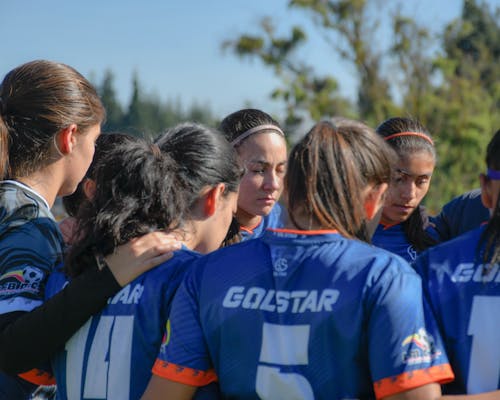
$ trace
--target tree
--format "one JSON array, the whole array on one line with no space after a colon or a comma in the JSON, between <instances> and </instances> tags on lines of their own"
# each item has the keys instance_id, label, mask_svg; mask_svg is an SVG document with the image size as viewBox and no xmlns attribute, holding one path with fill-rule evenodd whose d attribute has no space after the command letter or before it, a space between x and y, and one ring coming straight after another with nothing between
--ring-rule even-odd
<instances>
[{"instance_id":1,"label":"tree","mask_svg":"<svg viewBox=\"0 0 500 400\"><path fill-rule=\"evenodd\" d=\"M169 99L164 103L157 95L144 93L137 73L134 73L132 80L132 96L125 113L116 96L114 86L114 76L111 70L107 70L100 85L96 85L107 112L107 119L102 131L123 131L134 135L152 137L180 122L189 120L209 125L214 125L215 121L209 106L195 103L185 112L179 99L173 100Z\"/></svg>"},{"instance_id":2,"label":"tree","mask_svg":"<svg viewBox=\"0 0 500 400\"><path fill-rule=\"evenodd\" d=\"M287 108L287 120L295 121L298 112L314 120L329 114L352 114L374 126L390 117L398 115L415 117L423 122L435 136L440 160L427 202L433 212L450 198L477 185L477 175L484 167L483 155L485 146L494 130L500 126L499 115L500 38L499 11L492 12L484 3L479 4L474 0L465 0L462 15L445 27L441 35L437 37L441 52L436 53L435 39L426 27L417 25L416 21L393 8L395 3L360 0L289 0L289 7L303 12L309 16L332 50L332 61L341 60L349 62L358 75L358 91L355 108L348 108L349 102L339 96L335 75L321 76L321 82L329 84L317 86L310 84L316 80L315 71L300 59L299 48L307 45L307 36L303 27L293 26L289 35L276 36L274 21L269 17L262 22L260 34L252 35L245 34L234 40L225 42L223 47L231 49L238 57L257 58L273 69L277 76L282 78L283 86L271 93L274 98L284 101ZM390 44L383 49L377 11L384 16L384 28L390 30ZM320 106L326 97L328 106L324 108Z\"/></svg>"},{"instance_id":3,"label":"tree","mask_svg":"<svg viewBox=\"0 0 500 400\"><path fill-rule=\"evenodd\" d=\"M296 50L306 39L306 35L300 27L293 27L289 36L285 37L276 35L274 27L270 18L264 18L260 25L264 36L243 35L236 40L229 40L223 43L224 49L230 49L240 57L257 57L266 65L273 69L276 75L282 79L283 85L271 93L273 99L284 101L286 111L285 124L292 129L308 118L317 119L330 114L335 110L337 114L349 115L353 114L351 104L339 95L337 81L331 77L324 77L316 75L313 68L305 63L294 58Z\"/></svg>"},{"instance_id":4,"label":"tree","mask_svg":"<svg viewBox=\"0 0 500 400\"><path fill-rule=\"evenodd\" d=\"M123 117L123 111L121 105L117 99L114 84L114 73L109 69L105 71L102 83L98 87L98 92L106 110L106 122L102 130L109 131L117 130L121 125Z\"/></svg>"},{"instance_id":5,"label":"tree","mask_svg":"<svg viewBox=\"0 0 500 400\"><path fill-rule=\"evenodd\" d=\"M427 97L430 108L426 114L427 122L438 134L438 153L441 159L436 179L431 188L430 198L436 199L441 196L448 200L454 195L478 186L478 173L485 168L484 157L486 146L492 135L500 126L500 116L498 112L500 104L500 88L498 80L500 73L500 37L499 10L491 11L485 3L479 4L472 0L465 0L461 16L447 25L442 35L443 53L434 60L435 70L441 74L440 83L430 90Z\"/></svg>"}]
</instances>

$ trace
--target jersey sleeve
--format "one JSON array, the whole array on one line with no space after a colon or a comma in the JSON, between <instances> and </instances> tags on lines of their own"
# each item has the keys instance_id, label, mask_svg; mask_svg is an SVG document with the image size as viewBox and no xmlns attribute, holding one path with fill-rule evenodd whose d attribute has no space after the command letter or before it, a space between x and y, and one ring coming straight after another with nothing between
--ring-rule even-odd
<instances>
[{"instance_id":1,"label":"jersey sleeve","mask_svg":"<svg viewBox=\"0 0 500 400\"><path fill-rule=\"evenodd\" d=\"M368 326L368 334L371 372L374 384L374 390L377 398L381 398L419 387L431 383L446 383L453 379L453 374L445 353L439 333L432 319L426 321L424 314L424 307L420 277L407 266L401 265L405 270L386 274L378 279L374 284L369 306L371 311Z\"/></svg>"},{"instance_id":2,"label":"jersey sleeve","mask_svg":"<svg viewBox=\"0 0 500 400\"><path fill-rule=\"evenodd\" d=\"M187 275L174 297L170 317L166 325L165 333L159 354L152 370L154 374L167 379L192 386L203 386L218 380L210 359L199 316L198 289L199 268L192 268Z\"/></svg>"},{"instance_id":3,"label":"jersey sleeve","mask_svg":"<svg viewBox=\"0 0 500 400\"><path fill-rule=\"evenodd\" d=\"M19 311L30 311L42 304L44 297L44 291L47 278L53 268L62 258L62 240L55 222L47 219L47 221L29 222L8 232L2 239L0 251L0 314Z\"/></svg>"}]
</instances>

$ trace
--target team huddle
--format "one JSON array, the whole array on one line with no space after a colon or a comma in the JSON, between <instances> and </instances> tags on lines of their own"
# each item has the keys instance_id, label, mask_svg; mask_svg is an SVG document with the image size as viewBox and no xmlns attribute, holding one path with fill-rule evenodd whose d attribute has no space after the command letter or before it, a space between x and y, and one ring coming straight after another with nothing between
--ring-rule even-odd
<instances>
[{"instance_id":1,"label":"team huddle","mask_svg":"<svg viewBox=\"0 0 500 400\"><path fill-rule=\"evenodd\" d=\"M480 188L452 200L437 216L428 215L421 203L429 188L437 157L432 136L416 118L391 117L374 129L359 121L337 117L319 121L288 151L285 131L272 116L258 109L241 109L225 117L216 129L194 122L179 123L150 140L118 132L100 133L106 112L94 87L71 66L39 59L10 70L0 85L0 268L0 399L311 399L462 399L479 400L500 399L500 316L500 129L492 136L485 155L486 172L480 173ZM68 217L57 222L51 210L57 197L61 197Z\"/></svg>"}]
</instances>

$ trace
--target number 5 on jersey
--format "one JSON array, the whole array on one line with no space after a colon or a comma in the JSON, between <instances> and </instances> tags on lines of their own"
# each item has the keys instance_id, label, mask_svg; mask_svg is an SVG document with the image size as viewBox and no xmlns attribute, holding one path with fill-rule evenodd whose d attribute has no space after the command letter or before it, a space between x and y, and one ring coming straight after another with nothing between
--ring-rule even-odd
<instances>
[{"instance_id":1,"label":"number 5 on jersey","mask_svg":"<svg viewBox=\"0 0 500 400\"><path fill-rule=\"evenodd\" d=\"M281 398L291 400L313 400L314 396L312 388L310 384L304 376L293 372L283 372L281 367L285 366L308 365L308 348L310 332L310 325L282 325L267 323L263 323L262 343L256 380L256 391L259 397L264 400Z\"/></svg>"}]
</instances>

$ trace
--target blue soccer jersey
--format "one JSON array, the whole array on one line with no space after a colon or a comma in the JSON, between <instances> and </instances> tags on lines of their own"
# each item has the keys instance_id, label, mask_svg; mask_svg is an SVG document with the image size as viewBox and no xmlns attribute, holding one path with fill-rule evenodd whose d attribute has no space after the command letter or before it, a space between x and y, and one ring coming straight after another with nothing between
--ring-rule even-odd
<instances>
[{"instance_id":1,"label":"blue soccer jersey","mask_svg":"<svg viewBox=\"0 0 500 400\"><path fill-rule=\"evenodd\" d=\"M372 244L398 255L410 263L412 263L418 257L418 252L412 244L408 240L402 224L398 224L387 226L379 224L372 238ZM433 227L429 226L426 230L426 233L437 240L439 236Z\"/></svg>"},{"instance_id":2,"label":"blue soccer jersey","mask_svg":"<svg viewBox=\"0 0 500 400\"><path fill-rule=\"evenodd\" d=\"M280 204L276 203L273 207L271 211L267 216L263 217L257 225L253 227L240 227L240 233L242 237L242 241L250 239L254 239L262 236L267 228L279 228L283 227L284 210Z\"/></svg>"},{"instance_id":3,"label":"blue soccer jersey","mask_svg":"<svg viewBox=\"0 0 500 400\"><path fill-rule=\"evenodd\" d=\"M52 364L58 387L58 399L104 399L115 400L138 399L144 391L151 376L151 369L161 344L173 296L190 261L201 256L197 253L185 249L176 252L172 259L138 277L108 301L108 305L98 314L89 319L85 325L66 343L65 349L55 356ZM52 296L64 287L68 279L60 272L56 272L50 277L47 287L47 295Z\"/></svg>"},{"instance_id":4,"label":"blue soccer jersey","mask_svg":"<svg viewBox=\"0 0 500 400\"><path fill-rule=\"evenodd\" d=\"M223 394L228 398L251 399L364 399L387 396L432 382L445 382L453 377L438 336L434 336L435 327L425 327L420 278L404 260L385 251L356 240L349 240L331 231L309 231L268 230L261 239L247 241L212 253L196 262L187 274L174 299L168 332L153 370L155 374L181 383L198 386L218 379Z\"/></svg>"},{"instance_id":5,"label":"blue soccer jersey","mask_svg":"<svg viewBox=\"0 0 500 400\"><path fill-rule=\"evenodd\" d=\"M456 377L455 381L444 387L446 393L478 393L500 389L500 343L498 336L500 329L500 265L483 265L481 252L477 252L479 240L484 227L471 231L450 241L430 249L417 258L415 269L421 274L424 287L424 293L428 298L432 311L440 329L449 359Z\"/></svg>"},{"instance_id":6,"label":"blue soccer jersey","mask_svg":"<svg viewBox=\"0 0 500 400\"><path fill-rule=\"evenodd\" d=\"M13 181L0 181L0 314L23 311L27 313L43 303L44 295L44 290L48 275L62 258L63 248L63 240L55 220L45 199L27 186L19 182ZM35 369L20 375L32 384L27 384L18 378L0 374L0 380L2 384L2 391L10 393L7 398L25 398L27 392L36 388L36 385L53 383L53 379L50 373L44 372L44 370ZM19 397L14 397L13 393L17 392ZM34 331L34 341L37 336Z\"/></svg>"},{"instance_id":7,"label":"blue soccer jersey","mask_svg":"<svg viewBox=\"0 0 500 400\"><path fill-rule=\"evenodd\" d=\"M456 197L444 205L440 213L434 217L430 218L440 236L441 241L449 240L477 227L488 221L490 216L489 209L482 204L481 195L481 189L475 189Z\"/></svg>"}]
</instances>

